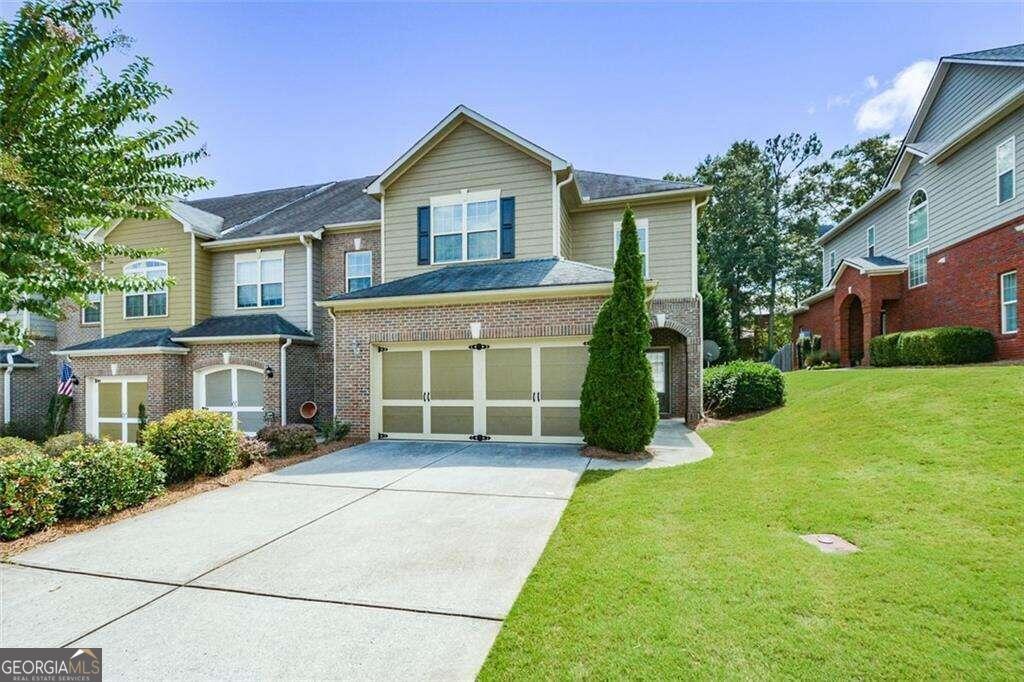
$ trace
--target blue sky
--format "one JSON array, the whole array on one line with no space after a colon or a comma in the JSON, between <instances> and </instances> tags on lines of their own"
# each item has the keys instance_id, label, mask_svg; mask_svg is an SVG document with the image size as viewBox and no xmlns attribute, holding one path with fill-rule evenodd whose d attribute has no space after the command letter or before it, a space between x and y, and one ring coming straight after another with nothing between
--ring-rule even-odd
<instances>
[{"instance_id":1,"label":"blue sky","mask_svg":"<svg viewBox=\"0 0 1024 682\"><path fill-rule=\"evenodd\" d=\"M744 137L760 140L781 131L819 132L828 150L889 127L900 135L931 66L918 64L948 54L1024 42L1024 3L557 5L361 5L330 3L128 3L116 24L137 40L132 50L153 58L156 77L174 87L174 97L158 112L168 117L183 114L196 120L210 156L198 169L217 181L216 195L372 174L381 170L457 104L464 103L585 169L659 177L668 170L690 172L698 161Z\"/></svg>"}]
</instances>

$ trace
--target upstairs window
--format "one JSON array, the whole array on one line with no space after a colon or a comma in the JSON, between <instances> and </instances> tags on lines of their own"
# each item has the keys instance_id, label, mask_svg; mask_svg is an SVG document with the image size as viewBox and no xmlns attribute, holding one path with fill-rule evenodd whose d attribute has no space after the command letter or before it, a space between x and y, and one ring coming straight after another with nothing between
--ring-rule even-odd
<instances>
[{"instance_id":1,"label":"upstairs window","mask_svg":"<svg viewBox=\"0 0 1024 682\"><path fill-rule=\"evenodd\" d=\"M346 253L345 275L346 277L346 292L352 292L372 286L372 252L368 251L355 251Z\"/></svg>"},{"instance_id":2,"label":"upstairs window","mask_svg":"<svg viewBox=\"0 0 1024 682\"><path fill-rule=\"evenodd\" d=\"M284 251L257 251L249 254L236 254L235 261L236 308L278 307L283 306Z\"/></svg>"},{"instance_id":3,"label":"upstairs window","mask_svg":"<svg viewBox=\"0 0 1024 682\"><path fill-rule=\"evenodd\" d=\"M873 257L875 250L875 227L870 225L867 229L867 247L868 257Z\"/></svg>"},{"instance_id":4,"label":"upstairs window","mask_svg":"<svg viewBox=\"0 0 1024 682\"><path fill-rule=\"evenodd\" d=\"M927 249L922 249L912 253L908 257L908 286L912 288L923 285L927 283Z\"/></svg>"},{"instance_id":5,"label":"upstairs window","mask_svg":"<svg viewBox=\"0 0 1024 682\"><path fill-rule=\"evenodd\" d=\"M640 254L644 270L645 279L650 277L649 258L649 220L645 218L635 219ZM618 249L620 244L621 228L621 221L616 221L613 225L614 232L613 247L613 263L617 255Z\"/></svg>"},{"instance_id":6,"label":"upstairs window","mask_svg":"<svg viewBox=\"0 0 1024 682\"><path fill-rule=\"evenodd\" d=\"M919 189L915 191L911 198L908 211L908 245L912 247L924 241L928 238L928 199L924 190Z\"/></svg>"},{"instance_id":7,"label":"upstairs window","mask_svg":"<svg viewBox=\"0 0 1024 682\"><path fill-rule=\"evenodd\" d=\"M829 279L835 274L837 263L837 252L833 249L829 254L829 259L828 263L829 271Z\"/></svg>"},{"instance_id":8,"label":"upstairs window","mask_svg":"<svg viewBox=\"0 0 1024 682\"><path fill-rule=\"evenodd\" d=\"M457 194L430 198L431 263L439 263L491 260L499 258L499 231L500 225L499 208L500 190L479 192L464 191Z\"/></svg>"},{"instance_id":9,"label":"upstairs window","mask_svg":"<svg viewBox=\"0 0 1024 682\"><path fill-rule=\"evenodd\" d=\"M1018 299L1018 283L1016 270L1001 275L1000 279L1001 285L1001 321L1002 333L1007 334L1019 332Z\"/></svg>"},{"instance_id":10,"label":"upstairs window","mask_svg":"<svg viewBox=\"0 0 1024 682\"><path fill-rule=\"evenodd\" d=\"M133 292L125 293L124 300L124 315L125 319L167 316L167 288L161 290L149 292ZM151 259L130 263L124 267L124 274L129 275L141 275L151 280L165 279L168 275L168 267L166 261Z\"/></svg>"},{"instance_id":11,"label":"upstairs window","mask_svg":"<svg viewBox=\"0 0 1024 682\"><path fill-rule=\"evenodd\" d=\"M102 294L94 293L88 294L88 305L82 308L82 324L100 324L102 313Z\"/></svg>"},{"instance_id":12,"label":"upstairs window","mask_svg":"<svg viewBox=\"0 0 1024 682\"><path fill-rule=\"evenodd\" d=\"M998 145L996 151L997 199L997 203L1001 204L1014 198L1015 194L1015 138L1011 137Z\"/></svg>"}]
</instances>

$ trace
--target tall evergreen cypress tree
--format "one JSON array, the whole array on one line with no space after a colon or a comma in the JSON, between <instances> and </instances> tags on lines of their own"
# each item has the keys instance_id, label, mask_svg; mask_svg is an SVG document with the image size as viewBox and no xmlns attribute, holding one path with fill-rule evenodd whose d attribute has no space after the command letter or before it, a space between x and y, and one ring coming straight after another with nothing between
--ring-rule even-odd
<instances>
[{"instance_id":1,"label":"tall evergreen cypress tree","mask_svg":"<svg viewBox=\"0 0 1024 682\"><path fill-rule=\"evenodd\" d=\"M658 418L658 403L652 380L652 370L645 354L651 342L649 313L645 301L644 271L633 212L628 206L623 215L620 239L614 270L614 281L612 294L599 311L589 349L589 359L582 391L580 425L586 442L591 445L622 453L642 451L652 441Z\"/></svg>"}]
</instances>

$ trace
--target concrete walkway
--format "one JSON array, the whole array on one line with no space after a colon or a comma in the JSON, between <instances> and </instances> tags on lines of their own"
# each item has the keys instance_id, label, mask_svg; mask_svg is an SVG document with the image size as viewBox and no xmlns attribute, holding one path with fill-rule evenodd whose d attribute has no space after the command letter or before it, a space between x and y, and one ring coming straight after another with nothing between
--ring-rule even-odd
<instances>
[{"instance_id":1,"label":"concrete walkway","mask_svg":"<svg viewBox=\"0 0 1024 682\"><path fill-rule=\"evenodd\" d=\"M643 469L669 467L692 463L708 458L712 455L712 450L697 433L688 427L683 419L660 419L653 440L648 447L653 456L649 461L622 461L591 459L587 469L598 470Z\"/></svg>"},{"instance_id":2,"label":"concrete walkway","mask_svg":"<svg viewBox=\"0 0 1024 682\"><path fill-rule=\"evenodd\" d=\"M35 548L1 567L2 606L0 640L4 647L101 646L105 679L379 679L383 678L470 679L477 673L504 619L548 540L588 460L579 456L577 446L380 441L349 449Z\"/></svg>"}]
</instances>

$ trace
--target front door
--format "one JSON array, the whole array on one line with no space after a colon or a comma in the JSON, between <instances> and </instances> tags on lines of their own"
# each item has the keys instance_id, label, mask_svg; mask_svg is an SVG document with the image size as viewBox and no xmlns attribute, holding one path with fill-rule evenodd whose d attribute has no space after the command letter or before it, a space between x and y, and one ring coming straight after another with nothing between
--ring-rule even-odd
<instances>
[{"instance_id":1,"label":"front door","mask_svg":"<svg viewBox=\"0 0 1024 682\"><path fill-rule=\"evenodd\" d=\"M98 379L95 391L95 408L96 420L91 430L92 434L98 438L128 442L136 442L138 438L140 405L145 404L147 397L147 383L145 377L120 377Z\"/></svg>"},{"instance_id":2,"label":"front door","mask_svg":"<svg viewBox=\"0 0 1024 682\"><path fill-rule=\"evenodd\" d=\"M653 385L658 399L659 413L663 415L669 415L668 376L668 349L655 349L647 351L647 357L651 365Z\"/></svg>"}]
</instances>

